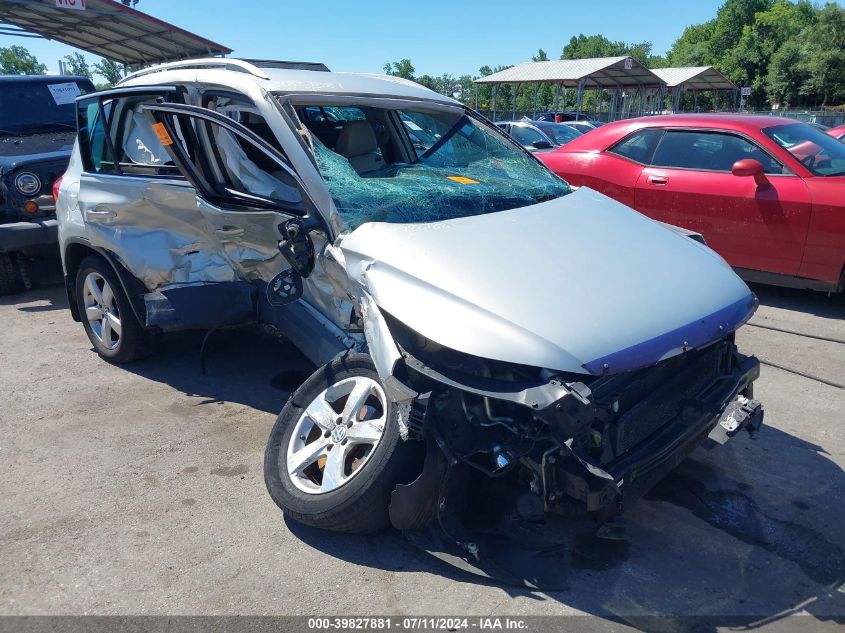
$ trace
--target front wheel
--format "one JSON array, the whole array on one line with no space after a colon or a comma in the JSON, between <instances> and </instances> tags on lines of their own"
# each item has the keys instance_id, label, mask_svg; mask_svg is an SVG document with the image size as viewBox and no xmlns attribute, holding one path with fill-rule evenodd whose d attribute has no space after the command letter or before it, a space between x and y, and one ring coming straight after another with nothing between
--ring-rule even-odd
<instances>
[{"instance_id":1,"label":"front wheel","mask_svg":"<svg viewBox=\"0 0 845 633\"><path fill-rule=\"evenodd\" d=\"M299 522L330 530L355 533L372 533L389 525L388 509L391 492L397 484L410 482L419 470L419 443L404 441L400 438L397 408L387 397L369 355L347 354L336 359L310 376L293 394L282 410L273 428L266 448L264 469L266 485L273 500L287 515Z\"/></svg>"}]
</instances>

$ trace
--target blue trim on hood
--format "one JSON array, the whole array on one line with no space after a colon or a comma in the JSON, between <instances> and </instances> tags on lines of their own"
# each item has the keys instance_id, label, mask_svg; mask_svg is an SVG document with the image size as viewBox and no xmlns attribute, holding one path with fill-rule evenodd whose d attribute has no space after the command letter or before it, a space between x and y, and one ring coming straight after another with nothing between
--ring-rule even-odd
<instances>
[{"instance_id":1,"label":"blue trim on hood","mask_svg":"<svg viewBox=\"0 0 845 633\"><path fill-rule=\"evenodd\" d=\"M665 357L670 351L682 348L686 350L700 347L718 339L737 329L753 315L759 304L757 297L752 293L744 298L707 316L656 337L583 364L584 368L593 375L623 372L655 364Z\"/></svg>"}]
</instances>

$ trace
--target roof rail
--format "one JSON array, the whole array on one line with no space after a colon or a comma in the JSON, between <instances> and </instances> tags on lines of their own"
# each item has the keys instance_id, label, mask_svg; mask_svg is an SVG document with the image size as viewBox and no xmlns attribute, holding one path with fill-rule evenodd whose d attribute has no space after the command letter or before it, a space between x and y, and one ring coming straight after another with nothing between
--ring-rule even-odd
<instances>
[{"instance_id":1,"label":"roof rail","mask_svg":"<svg viewBox=\"0 0 845 633\"><path fill-rule=\"evenodd\" d=\"M127 76L115 85L120 85L128 80L172 69L222 69L246 73L261 79L269 80L268 76L255 65L242 60L225 58L203 58L184 60L162 64L143 69Z\"/></svg>"},{"instance_id":2,"label":"roof rail","mask_svg":"<svg viewBox=\"0 0 845 633\"><path fill-rule=\"evenodd\" d=\"M330 70L325 64L318 62L275 60L244 59L243 61L248 62L259 68L289 69L298 70L307 70L323 72L330 72Z\"/></svg>"}]
</instances>

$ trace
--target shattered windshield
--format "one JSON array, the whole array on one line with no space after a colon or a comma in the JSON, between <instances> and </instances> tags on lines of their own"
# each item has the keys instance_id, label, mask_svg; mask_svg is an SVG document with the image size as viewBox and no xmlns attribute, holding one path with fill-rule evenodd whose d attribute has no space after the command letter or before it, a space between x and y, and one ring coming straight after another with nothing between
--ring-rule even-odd
<instances>
[{"instance_id":1,"label":"shattered windshield","mask_svg":"<svg viewBox=\"0 0 845 633\"><path fill-rule=\"evenodd\" d=\"M318 121L306 115L300 117L311 132L317 164L332 196L342 221L350 231L367 222L420 223L484 214L537 204L569 193L569 186L533 158L509 142L497 131L456 108L445 110L363 108L364 118Z\"/></svg>"}]
</instances>

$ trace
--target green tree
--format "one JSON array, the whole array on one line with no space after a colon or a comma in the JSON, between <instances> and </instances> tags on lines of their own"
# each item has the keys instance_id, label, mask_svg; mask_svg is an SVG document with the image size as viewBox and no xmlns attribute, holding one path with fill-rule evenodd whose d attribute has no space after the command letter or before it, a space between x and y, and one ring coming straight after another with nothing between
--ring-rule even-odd
<instances>
[{"instance_id":1,"label":"green tree","mask_svg":"<svg viewBox=\"0 0 845 633\"><path fill-rule=\"evenodd\" d=\"M411 80L415 80L415 69L410 59L404 58L397 62L388 62L383 66L385 74L399 77Z\"/></svg>"},{"instance_id":2,"label":"green tree","mask_svg":"<svg viewBox=\"0 0 845 633\"><path fill-rule=\"evenodd\" d=\"M681 36L674 42L667 55L668 64L673 67L713 65L716 61L711 46L715 26L713 20L702 24L689 26L685 28Z\"/></svg>"},{"instance_id":3,"label":"green tree","mask_svg":"<svg viewBox=\"0 0 845 633\"><path fill-rule=\"evenodd\" d=\"M35 56L31 55L26 48L19 46L11 46L9 47L0 47L0 74L19 75L38 75L45 74L47 70L46 66L40 63Z\"/></svg>"},{"instance_id":4,"label":"green tree","mask_svg":"<svg viewBox=\"0 0 845 633\"><path fill-rule=\"evenodd\" d=\"M561 59L577 59L603 57L617 56L628 54L628 47L624 42L618 41L614 42L602 35L593 35L587 36L582 33L577 36L573 36L568 43L564 47L561 54Z\"/></svg>"},{"instance_id":5,"label":"green tree","mask_svg":"<svg viewBox=\"0 0 845 633\"><path fill-rule=\"evenodd\" d=\"M796 37L784 43L772 57L769 66L765 82L765 88L769 102L785 107L795 106L801 98L799 92L807 77L802 61L801 44Z\"/></svg>"},{"instance_id":6,"label":"green tree","mask_svg":"<svg viewBox=\"0 0 845 633\"><path fill-rule=\"evenodd\" d=\"M822 106L845 100L845 10L834 3L829 3L819 11L816 24L802 31L802 66L808 74L799 91L804 95L816 97Z\"/></svg>"},{"instance_id":7,"label":"green tree","mask_svg":"<svg viewBox=\"0 0 845 633\"><path fill-rule=\"evenodd\" d=\"M69 75L91 78L92 76L91 70L87 61L81 53L77 52L64 57L66 64L66 70Z\"/></svg>"},{"instance_id":8,"label":"green tree","mask_svg":"<svg viewBox=\"0 0 845 633\"><path fill-rule=\"evenodd\" d=\"M564 46L560 59L577 59L629 55L645 65L651 56L652 43L647 41L636 43L627 43L623 41L612 41L602 35L589 35L580 34L571 38L568 44Z\"/></svg>"},{"instance_id":9,"label":"green tree","mask_svg":"<svg viewBox=\"0 0 845 633\"><path fill-rule=\"evenodd\" d=\"M107 86L112 86L122 79L124 75L124 68L122 64L103 58L98 63L94 64L93 69L94 73L103 77L106 81Z\"/></svg>"},{"instance_id":10,"label":"green tree","mask_svg":"<svg viewBox=\"0 0 845 633\"><path fill-rule=\"evenodd\" d=\"M755 17L758 13L763 12L771 8L774 0L727 0L717 12L714 22L710 45L710 50L719 53L728 51L737 45L743 33L743 28L754 23Z\"/></svg>"}]
</instances>

